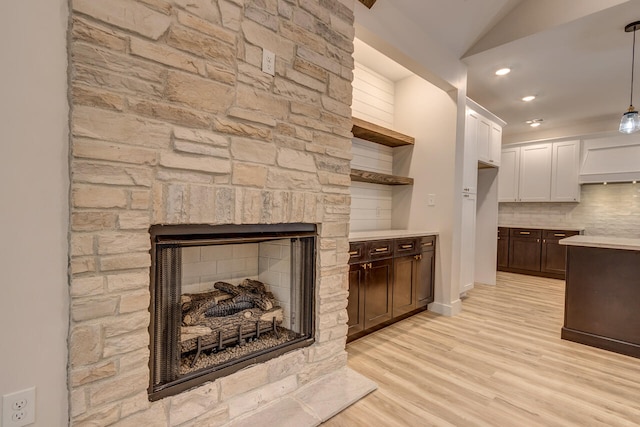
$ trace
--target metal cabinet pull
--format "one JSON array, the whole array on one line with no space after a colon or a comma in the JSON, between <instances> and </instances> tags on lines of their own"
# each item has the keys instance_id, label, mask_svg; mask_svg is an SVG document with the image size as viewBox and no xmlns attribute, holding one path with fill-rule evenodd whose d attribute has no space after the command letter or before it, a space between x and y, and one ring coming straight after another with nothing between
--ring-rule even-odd
<instances>
[{"instance_id":1,"label":"metal cabinet pull","mask_svg":"<svg viewBox=\"0 0 640 427\"><path fill-rule=\"evenodd\" d=\"M409 249L413 248L413 244L404 244L399 248L404 249Z\"/></svg>"},{"instance_id":2,"label":"metal cabinet pull","mask_svg":"<svg viewBox=\"0 0 640 427\"><path fill-rule=\"evenodd\" d=\"M433 246L433 242L425 242L427 243L422 243L422 247L429 246Z\"/></svg>"},{"instance_id":3,"label":"metal cabinet pull","mask_svg":"<svg viewBox=\"0 0 640 427\"><path fill-rule=\"evenodd\" d=\"M351 256L358 255L359 253L359 251L355 250L357 251L350 251L349 254Z\"/></svg>"},{"instance_id":4,"label":"metal cabinet pull","mask_svg":"<svg viewBox=\"0 0 640 427\"><path fill-rule=\"evenodd\" d=\"M530 235L531 233L527 231L522 231L520 232L519 233L519 234L524 235Z\"/></svg>"},{"instance_id":5,"label":"metal cabinet pull","mask_svg":"<svg viewBox=\"0 0 640 427\"><path fill-rule=\"evenodd\" d=\"M557 237L564 237L567 235L564 233L554 233L554 236Z\"/></svg>"},{"instance_id":6,"label":"metal cabinet pull","mask_svg":"<svg viewBox=\"0 0 640 427\"><path fill-rule=\"evenodd\" d=\"M415 255L414 258L414 259L419 260L423 259L422 254L417 254L419 255Z\"/></svg>"},{"instance_id":7,"label":"metal cabinet pull","mask_svg":"<svg viewBox=\"0 0 640 427\"><path fill-rule=\"evenodd\" d=\"M384 252L388 251L388 247L385 247L381 248L375 248L375 252Z\"/></svg>"}]
</instances>

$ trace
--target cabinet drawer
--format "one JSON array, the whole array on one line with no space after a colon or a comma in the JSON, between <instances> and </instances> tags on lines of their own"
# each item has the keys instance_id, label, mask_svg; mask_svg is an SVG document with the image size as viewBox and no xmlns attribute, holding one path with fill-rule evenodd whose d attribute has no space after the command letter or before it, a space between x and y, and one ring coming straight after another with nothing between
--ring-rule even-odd
<instances>
[{"instance_id":1,"label":"cabinet drawer","mask_svg":"<svg viewBox=\"0 0 640 427\"><path fill-rule=\"evenodd\" d=\"M542 235L544 239L561 239L579 234L579 232L578 231L556 230L543 230L543 234Z\"/></svg>"},{"instance_id":2,"label":"cabinet drawer","mask_svg":"<svg viewBox=\"0 0 640 427\"><path fill-rule=\"evenodd\" d=\"M436 240L436 236L425 236L420 239L420 247L421 251L434 250L435 248Z\"/></svg>"},{"instance_id":3,"label":"cabinet drawer","mask_svg":"<svg viewBox=\"0 0 640 427\"><path fill-rule=\"evenodd\" d=\"M538 229L515 228L510 229L510 237L531 238L540 239L542 234L542 230Z\"/></svg>"},{"instance_id":4,"label":"cabinet drawer","mask_svg":"<svg viewBox=\"0 0 640 427\"><path fill-rule=\"evenodd\" d=\"M381 259L393 256L393 240L380 240L368 242L367 248L366 252L370 260Z\"/></svg>"},{"instance_id":5,"label":"cabinet drawer","mask_svg":"<svg viewBox=\"0 0 640 427\"><path fill-rule=\"evenodd\" d=\"M349 264L353 264L357 263L364 262L366 257L365 246L365 242L350 242L349 253L350 257L349 260Z\"/></svg>"},{"instance_id":6,"label":"cabinet drawer","mask_svg":"<svg viewBox=\"0 0 640 427\"><path fill-rule=\"evenodd\" d=\"M416 254L420 252L420 238L414 237L416 238L410 238L396 239L394 242L394 256L399 256Z\"/></svg>"}]
</instances>

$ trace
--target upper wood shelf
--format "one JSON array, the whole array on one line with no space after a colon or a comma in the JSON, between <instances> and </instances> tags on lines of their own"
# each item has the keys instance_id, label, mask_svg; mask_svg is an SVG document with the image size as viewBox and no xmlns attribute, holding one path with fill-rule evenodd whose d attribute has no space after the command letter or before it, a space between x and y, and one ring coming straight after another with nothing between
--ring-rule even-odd
<instances>
[{"instance_id":1,"label":"upper wood shelf","mask_svg":"<svg viewBox=\"0 0 640 427\"><path fill-rule=\"evenodd\" d=\"M352 132L355 137L373 142L390 147L395 147L409 145L413 145L415 142L415 138L403 134L383 127L357 118L353 117L353 125Z\"/></svg>"}]
</instances>

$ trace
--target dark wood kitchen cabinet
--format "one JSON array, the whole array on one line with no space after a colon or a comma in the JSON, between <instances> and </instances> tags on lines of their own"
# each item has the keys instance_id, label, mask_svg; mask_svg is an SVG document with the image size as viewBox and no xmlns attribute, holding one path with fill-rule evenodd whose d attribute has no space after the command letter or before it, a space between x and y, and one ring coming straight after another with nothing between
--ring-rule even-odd
<instances>
[{"instance_id":1,"label":"dark wood kitchen cabinet","mask_svg":"<svg viewBox=\"0 0 640 427\"><path fill-rule=\"evenodd\" d=\"M499 227L498 236L498 259L497 266L499 271L504 271L562 279L565 277L566 247L559 244L559 240L581 233L577 230L550 230L527 228L515 228Z\"/></svg>"},{"instance_id":2,"label":"dark wood kitchen cabinet","mask_svg":"<svg viewBox=\"0 0 640 427\"><path fill-rule=\"evenodd\" d=\"M514 228L510 230L509 239L509 268L532 271L540 271L541 249L541 230L526 229L520 228Z\"/></svg>"},{"instance_id":3,"label":"dark wood kitchen cabinet","mask_svg":"<svg viewBox=\"0 0 640 427\"><path fill-rule=\"evenodd\" d=\"M435 262L435 236L425 236L398 239L355 242L350 243L349 296L347 310L349 318L348 323L348 340L350 341L426 308L427 304L433 301L434 272Z\"/></svg>"},{"instance_id":4,"label":"dark wood kitchen cabinet","mask_svg":"<svg viewBox=\"0 0 640 427\"><path fill-rule=\"evenodd\" d=\"M498 233L497 240L498 238L497 247L497 265L499 271L502 268L507 268L509 261L509 228L503 227L498 227Z\"/></svg>"},{"instance_id":5,"label":"dark wood kitchen cabinet","mask_svg":"<svg viewBox=\"0 0 640 427\"><path fill-rule=\"evenodd\" d=\"M544 229L542 237L541 258L541 272L558 275L564 277L565 273L567 252L566 246L558 244L561 239L579 234L577 231L545 230Z\"/></svg>"}]
</instances>

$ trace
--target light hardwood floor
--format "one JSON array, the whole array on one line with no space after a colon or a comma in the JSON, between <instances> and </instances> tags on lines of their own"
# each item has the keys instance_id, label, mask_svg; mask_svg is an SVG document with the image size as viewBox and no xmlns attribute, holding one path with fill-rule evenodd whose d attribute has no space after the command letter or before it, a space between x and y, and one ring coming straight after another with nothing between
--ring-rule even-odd
<instances>
[{"instance_id":1,"label":"light hardwood floor","mask_svg":"<svg viewBox=\"0 0 640 427\"><path fill-rule=\"evenodd\" d=\"M560 339L560 329L563 323L564 281L499 272L497 286L477 285L463 302L463 313L454 317L446 317L424 312L348 344L349 366L378 383L378 389L322 425L328 427L349 426L640 426L640 360Z\"/></svg>"}]
</instances>

